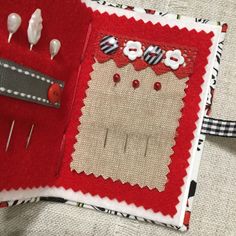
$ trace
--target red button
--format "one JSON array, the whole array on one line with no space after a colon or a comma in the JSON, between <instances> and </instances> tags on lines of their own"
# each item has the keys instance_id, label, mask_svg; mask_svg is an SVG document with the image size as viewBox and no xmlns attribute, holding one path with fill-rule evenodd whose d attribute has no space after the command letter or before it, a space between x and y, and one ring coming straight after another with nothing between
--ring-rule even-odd
<instances>
[{"instance_id":1,"label":"red button","mask_svg":"<svg viewBox=\"0 0 236 236\"><path fill-rule=\"evenodd\" d=\"M62 90L59 84L55 83L51 85L48 91L48 97L49 101L53 104L58 103L61 101Z\"/></svg>"}]
</instances>

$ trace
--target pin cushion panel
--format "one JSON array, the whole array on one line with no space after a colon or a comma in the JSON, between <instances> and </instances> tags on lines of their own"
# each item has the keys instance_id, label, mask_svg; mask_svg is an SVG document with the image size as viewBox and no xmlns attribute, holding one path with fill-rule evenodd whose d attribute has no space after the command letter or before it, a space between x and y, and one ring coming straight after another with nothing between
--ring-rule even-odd
<instances>
[{"instance_id":1,"label":"pin cushion panel","mask_svg":"<svg viewBox=\"0 0 236 236\"><path fill-rule=\"evenodd\" d=\"M153 70L149 68L137 72L130 63L119 69L112 59L104 63L95 62L92 72L86 99L84 101L83 115L80 119L79 133L77 137L78 142L76 143L71 168L79 172L83 172L97 176L102 176L106 179L109 178L133 185L137 184L141 187L156 188L160 191L164 191L167 180L168 166L170 163L170 157L173 153L172 147L175 145L176 130L179 124L179 120L181 116L181 110L184 104L182 99L184 98L186 85L188 78L178 79L174 74L170 72L157 76ZM113 81L115 75L119 75L120 80Z\"/></svg>"},{"instance_id":2,"label":"pin cushion panel","mask_svg":"<svg viewBox=\"0 0 236 236\"><path fill-rule=\"evenodd\" d=\"M79 128L78 141L75 147L76 151L73 155L72 169L77 171L104 177L105 179L109 178L141 187L156 188L160 191L164 190L169 170L170 157L173 152L172 148L175 144L176 131L181 114L187 79L192 72L197 51L193 48L179 47L158 42L139 41L121 36L99 33L95 47L95 62L86 98L84 102L83 115L80 120L81 124Z\"/></svg>"},{"instance_id":3,"label":"pin cushion panel","mask_svg":"<svg viewBox=\"0 0 236 236\"><path fill-rule=\"evenodd\" d=\"M201 88L210 50L213 33L198 32L165 25L146 23L132 19L120 18L114 15L109 16L95 12L92 24L92 30L86 54L86 58L82 67L80 85L77 93L73 115L70 128L69 139L66 148L66 156L62 168L63 179L60 180L64 187L103 197L124 201L128 204L133 204L173 217L176 213L176 208L188 165L189 152L198 117ZM164 165L159 168L164 172L155 178L152 183L131 175L136 172L135 166L147 160L145 156L148 134L145 130L151 128L144 124L127 108L133 109L137 108L148 109L148 96L158 96L168 90L164 85L169 80L181 86L176 88L179 92L175 94L178 98L177 103L178 112L176 111L172 121L169 117L167 127L163 128L164 124L161 115L168 112L167 108L171 102L171 93L166 92L167 98L164 103L166 107L160 105L159 127L155 122L150 122L156 125L152 131L156 134L158 129L164 132L170 129L170 134L164 156L159 156ZM149 63L149 59L145 59L145 51L151 45L155 45L163 50L163 60L158 59L156 64ZM137 146L140 142L140 147L136 150L140 155L133 154L131 163L126 157L118 154L130 145ZM111 141L120 143L120 150L114 150ZM161 53L155 46L151 55L155 57ZM106 36L111 39L106 48L102 47ZM121 108L123 113L130 112L133 118L118 114ZM116 172L119 165L124 166L122 174ZM150 145L156 148L154 139L150 138ZM96 120L100 111L104 119ZM104 145L107 149L108 155L103 155ZM98 156L97 163L93 162L93 155ZM149 162L144 169L142 173L147 173ZM67 169L67 165L72 165L73 172ZM166 134L161 135L161 131L158 138L162 139ZM124 42L125 38L125 44L121 43L117 48L116 43ZM119 93L119 86L125 86ZM89 132L93 132L97 135L90 136ZM138 99L131 103L134 96ZM75 162L71 163L71 154ZM129 138L134 143L129 145ZM101 125L101 120L107 125ZM79 166L77 173L75 165ZM86 174L87 168L92 168ZM147 188L149 184L154 189ZM133 129L133 136L129 136ZM159 81L157 76L162 76ZM113 100L116 104L110 104ZM148 160L154 161L154 157ZM162 86L161 82L166 79ZM146 113L141 111L140 115ZM118 121L118 126L114 125ZM105 99L100 98L104 95ZM111 96L111 100L107 96ZM112 163L108 162L112 159Z\"/></svg>"}]
</instances>

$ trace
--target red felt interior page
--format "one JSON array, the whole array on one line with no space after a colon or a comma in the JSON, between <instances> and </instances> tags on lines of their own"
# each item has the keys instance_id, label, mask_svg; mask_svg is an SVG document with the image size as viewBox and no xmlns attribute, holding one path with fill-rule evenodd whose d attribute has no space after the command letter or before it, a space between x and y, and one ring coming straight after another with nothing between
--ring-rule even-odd
<instances>
[{"instance_id":1,"label":"red felt interior page","mask_svg":"<svg viewBox=\"0 0 236 236\"><path fill-rule=\"evenodd\" d=\"M75 0L66 1L56 0L12 0L10 1L0 0L1 9L0 10L0 58L7 59L38 71L57 79L65 82L65 88L62 95L61 108L57 109L2 96L0 96L0 190L5 189L14 189L53 184L58 174L58 168L63 156L62 149L63 137L71 115L72 104L75 92L81 58L91 17L90 16L91 12L79 1ZM33 51L29 51L29 45L27 37L27 29L29 20L36 8L42 9L43 26L42 35L37 45L33 46ZM13 36L10 44L7 43L8 36L7 25L7 16L14 11L22 17L22 24L19 29ZM49 47L50 40L55 38L60 39L62 47L58 55L52 60L50 60ZM15 125L8 151L5 153L5 149L11 126L13 120L15 120ZM32 124L36 125L35 126L29 147L26 150L26 143Z\"/></svg>"},{"instance_id":2,"label":"red felt interior page","mask_svg":"<svg viewBox=\"0 0 236 236\"><path fill-rule=\"evenodd\" d=\"M196 128L195 122L197 121L198 117L201 88L203 81L203 76L206 72L205 68L210 51L209 49L212 44L211 39L214 33L196 32L195 30L189 31L186 28L181 30L177 27L172 28L158 24L146 23L132 19L128 20L124 17L117 17L116 15L100 14L96 11L93 16L92 27L92 35L91 33L85 61L82 66L81 77L79 81L72 118L66 134L66 144L65 157L63 160L60 176L57 181L56 186L62 186L67 189L71 188L76 191L80 191L84 193L89 193L95 196L106 197L120 201L125 201L129 204L133 204L144 207L146 209L151 209L155 212L159 212L173 217L176 213L176 207L178 203L178 198L181 193L181 187L184 182L183 180L186 175L186 169L189 165L188 160L190 156L189 152L194 135L193 133ZM169 166L170 171L168 175L168 181L163 192L160 192L156 189L149 190L147 187L141 189L138 185L132 186L129 183L123 184L119 181L114 182L110 179L97 178L93 175L86 175L84 172L79 174L74 171L70 172L71 155L74 151L73 146L76 141L75 137L78 133L79 119L82 114L81 108L84 106L83 100L86 96L86 91L92 70L92 66L94 62L95 50L98 46L99 42L97 35L101 33L112 35L121 35L131 40L145 40L161 42L172 45L179 45L191 48L195 48L198 52L194 62L193 74L190 76L186 90L186 96L184 99L184 107L182 110L182 116L179 122L179 126L176 132L176 144L173 148L174 153L171 157L171 163Z\"/></svg>"}]
</instances>

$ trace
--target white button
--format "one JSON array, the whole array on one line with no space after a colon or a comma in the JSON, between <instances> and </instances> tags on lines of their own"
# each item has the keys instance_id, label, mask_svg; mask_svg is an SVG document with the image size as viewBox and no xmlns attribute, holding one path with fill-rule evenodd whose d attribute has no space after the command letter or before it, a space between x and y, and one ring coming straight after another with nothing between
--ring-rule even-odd
<instances>
[{"instance_id":1,"label":"white button","mask_svg":"<svg viewBox=\"0 0 236 236\"><path fill-rule=\"evenodd\" d=\"M123 51L126 56L132 61L136 60L136 58L141 57L143 55L142 44L140 42L136 41L128 41L125 46Z\"/></svg>"},{"instance_id":2,"label":"white button","mask_svg":"<svg viewBox=\"0 0 236 236\"><path fill-rule=\"evenodd\" d=\"M169 50L171 51L167 51L166 56L166 58L164 62L166 66L170 67L171 69L176 70L178 69L180 65L184 64L185 59L184 58L182 55L180 50L175 50L173 51Z\"/></svg>"}]
</instances>

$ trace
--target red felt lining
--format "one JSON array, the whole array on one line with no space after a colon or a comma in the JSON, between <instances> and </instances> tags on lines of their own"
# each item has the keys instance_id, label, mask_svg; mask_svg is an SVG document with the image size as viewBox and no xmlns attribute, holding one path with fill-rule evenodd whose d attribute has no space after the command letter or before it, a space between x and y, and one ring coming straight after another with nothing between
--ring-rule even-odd
<instances>
[{"instance_id":1,"label":"red felt lining","mask_svg":"<svg viewBox=\"0 0 236 236\"><path fill-rule=\"evenodd\" d=\"M0 19L6 19L7 15L12 12L17 12L23 17L23 27L13 37L11 45L6 44L7 34L4 20L0 21L0 56L40 71L58 79L66 82L61 109L57 110L0 96L0 114L5 114L0 116L0 189L8 189L29 188L43 186L56 186L83 192L120 201L125 201L129 204L133 203L137 206L142 206L146 209L151 209L155 212L160 212L166 215L175 216L176 208L188 165L189 152L198 116L201 88L213 33L198 32L185 29L181 30L176 27L172 28L158 24L146 23L113 15L94 13L92 24L92 32L85 59L82 64L79 82L78 78L78 71L89 23L91 22L90 13L76 0L66 1L52 0L54 1L20 0L5 1L0 0L1 6ZM79 174L70 171L71 156L79 123L79 118L82 114L80 109L84 106L83 101L94 62L94 52L93 43L99 30L129 37L137 37L151 41L155 40L172 44L184 45L198 50L193 73L190 78L184 101L185 106L182 110L183 115L181 119L173 155L165 191L161 192L127 184L123 184L118 181L114 182L110 179L105 180L101 177L97 178L92 175ZM43 13L45 32L42 39L32 52L28 51L27 38L21 36L26 34L27 22L36 7L40 7ZM53 63L49 60L48 51L48 42L55 37L59 38L62 42L62 50ZM32 123L37 124L30 148L26 153L24 147L26 138ZM8 154L4 150L12 119L16 119L16 124ZM75 88L76 92L72 113L70 112ZM61 142L66 128L65 145ZM62 151L66 147L63 160Z\"/></svg>"},{"instance_id":2,"label":"red felt lining","mask_svg":"<svg viewBox=\"0 0 236 236\"><path fill-rule=\"evenodd\" d=\"M96 12L94 16L93 31L94 32L90 40L90 46L95 43L97 32L107 31L111 34L122 34L128 37L137 37L152 41L156 40L172 44L177 44L195 48L198 50L194 68L194 74L190 76L184 100L184 107L182 110L182 117L179 122L179 127L177 130L176 145L173 147L174 153L171 157L172 161L169 167L168 181L163 192L158 192L156 189L150 190L146 187L141 189L138 185L132 187L129 183L123 184L119 181L114 182L110 179L105 180L101 177L96 178L94 175L87 175L83 173L78 174L70 171L68 167L71 161L71 153L74 151L73 146L76 141L74 137L78 134L79 117L82 115L81 109L84 105L83 100L86 96L85 92L88 87L87 83L90 79L89 75L92 71L92 65L94 62L94 48L90 47L83 65L82 70L83 77L80 82L74 109L73 117L66 135L66 150L65 157L61 173L61 179L58 180L57 186L64 186L66 189L71 188L75 191L81 191L84 193L89 193L94 196L107 197L111 199L115 199L120 202L125 201L129 204L133 203L137 206L142 206L146 209L151 209L155 212L160 212L165 215L169 215L173 217L176 213L176 207L179 201L178 198L181 193L181 187L184 183L183 179L186 175L186 169L189 165L188 160L190 156L191 141L194 137L193 133L196 128L195 122L198 120L198 116L201 88L203 81L203 77L207 63L207 58L210 52L211 40L213 33L197 32L195 30L189 31L186 28L181 30L177 27L171 28L168 26L163 27L159 24L146 23L132 19L128 20L124 17L119 18L115 15L109 16L106 14L101 15Z\"/></svg>"},{"instance_id":3,"label":"red felt lining","mask_svg":"<svg viewBox=\"0 0 236 236\"><path fill-rule=\"evenodd\" d=\"M0 12L0 57L10 60L43 73L57 79L65 82L60 109L51 108L36 104L3 96L0 97L0 189L15 189L22 187L45 186L55 181L56 169L60 162L61 154L62 139L70 118L70 111L72 107L72 102L75 90L75 85L86 35L91 17L90 18L91 11L77 0L64 1L58 0L14 0L8 1L0 0L1 9ZM36 8L42 9L43 25L42 36L37 45L33 46L33 51L29 51L29 44L27 38L27 32L28 22L32 14ZM19 29L13 36L10 44L7 43L8 36L7 25L7 16L14 11L22 17L22 24ZM55 37L61 41L62 46L58 55L51 62L49 51L49 41ZM10 129L11 123L15 119L15 124L8 152L5 152L5 149ZM26 143L32 124L36 124L29 147L26 151Z\"/></svg>"}]
</instances>

